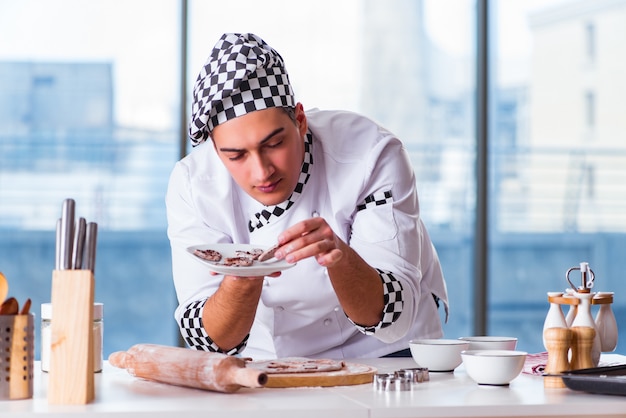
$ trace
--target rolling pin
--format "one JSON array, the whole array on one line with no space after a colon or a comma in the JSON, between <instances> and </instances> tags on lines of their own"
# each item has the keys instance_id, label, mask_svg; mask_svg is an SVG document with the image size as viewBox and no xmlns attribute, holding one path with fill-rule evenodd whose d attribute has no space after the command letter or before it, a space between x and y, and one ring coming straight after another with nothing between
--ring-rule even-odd
<instances>
[{"instance_id":1,"label":"rolling pin","mask_svg":"<svg viewBox=\"0 0 626 418\"><path fill-rule=\"evenodd\" d=\"M153 344L136 344L127 351L113 352L108 359L110 364L116 367L126 369L131 376L174 385L190 387L221 392L234 392L243 387L261 387L265 385L268 379L266 373L250 368L245 368L245 359L218 353L200 351L186 348L165 346Z\"/></svg>"}]
</instances>

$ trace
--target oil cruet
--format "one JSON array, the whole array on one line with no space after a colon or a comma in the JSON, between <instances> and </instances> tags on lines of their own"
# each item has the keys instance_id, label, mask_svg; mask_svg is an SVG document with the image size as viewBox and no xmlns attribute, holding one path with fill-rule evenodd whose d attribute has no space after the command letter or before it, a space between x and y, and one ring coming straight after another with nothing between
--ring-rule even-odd
<instances>
[{"instance_id":1,"label":"oil cruet","mask_svg":"<svg viewBox=\"0 0 626 418\"><path fill-rule=\"evenodd\" d=\"M543 329L545 335L545 329L552 328L568 328L568 324L566 323L566 319L564 315L560 305L552 300L552 298L562 296L562 292L547 292L549 303L550 301L548 312L545 319ZM544 346L547 350L547 343L544 335L543 342Z\"/></svg>"},{"instance_id":2,"label":"oil cruet","mask_svg":"<svg viewBox=\"0 0 626 418\"><path fill-rule=\"evenodd\" d=\"M577 311L578 305L574 304L570 304L565 319L566 319L566 323L568 327L571 327L573 321L577 313ZM570 288L568 288L565 293L567 296L574 297L575 290Z\"/></svg>"},{"instance_id":3,"label":"oil cruet","mask_svg":"<svg viewBox=\"0 0 626 418\"><path fill-rule=\"evenodd\" d=\"M615 350L617 343L618 332L616 319L610 304L601 304L595 318L596 330L600 336L601 348L601 352L611 352ZM613 297L613 292L598 292L598 296L606 296Z\"/></svg>"},{"instance_id":4,"label":"oil cruet","mask_svg":"<svg viewBox=\"0 0 626 418\"><path fill-rule=\"evenodd\" d=\"M601 353L601 336L597 329L591 310L592 299L596 294L590 291L594 284L595 275L587 262L581 262L579 267L573 267L569 269L566 274L567 280L575 291L573 294L579 301L576 315L571 325L572 329L576 327L587 327L595 329L595 335L591 351L591 358L594 366L598 365ZM581 276L581 286L575 286L570 279L570 273L575 270L580 270Z\"/></svg>"}]
</instances>

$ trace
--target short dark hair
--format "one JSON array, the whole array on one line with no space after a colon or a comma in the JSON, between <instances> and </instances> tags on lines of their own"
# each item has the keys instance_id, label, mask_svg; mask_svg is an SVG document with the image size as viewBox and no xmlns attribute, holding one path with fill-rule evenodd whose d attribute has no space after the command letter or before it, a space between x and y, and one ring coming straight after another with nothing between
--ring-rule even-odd
<instances>
[{"instance_id":1,"label":"short dark hair","mask_svg":"<svg viewBox=\"0 0 626 418\"><path fill-rule=\"evenodd\" d=\"M296 123L295 108L293 107L280 107L289 117L294 123Z\"/></svg>"}]
</instances>

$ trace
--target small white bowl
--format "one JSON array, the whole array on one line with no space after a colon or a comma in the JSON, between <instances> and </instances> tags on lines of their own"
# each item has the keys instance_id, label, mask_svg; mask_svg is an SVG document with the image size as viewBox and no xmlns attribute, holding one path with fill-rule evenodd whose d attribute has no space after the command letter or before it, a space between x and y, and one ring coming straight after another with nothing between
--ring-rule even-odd
<instances>
[{"instance_id":1,"label":"small white bowl","mask_svg":"<svg viewBox=\"0 0 626 418\"><path fill-rule=\"evenodd\" d=\"M520 374L523 368L527 354L526 352L510 350L466 350L461 353L462 360L467 373L476 383L483 385L507 385Z\"/></svg>"},{"instance_id":2,"label":"small white bowl","mask_svg":"<svg viewBox=\"0 0 626 418\"><path fill-rule=\"evenodd\" d=\"M415 339L409 341L409 345L412 356L418 366L427 368L431 371L436 372L451 372L462 363L461 352L469 348L469 342L456 339Z\"/></svg>"},{"instance_id":3,"label":"small white bowl","mask_svg":"<svg viewBox=\"0 0 626 418\"><path fill-rule=\"evenodd\" d=\"M496 336L469 336L467 337L460 337L459 339L470 343L468 350L516 350L517 339L516 337Z\"/></svg>"}]
</instances>

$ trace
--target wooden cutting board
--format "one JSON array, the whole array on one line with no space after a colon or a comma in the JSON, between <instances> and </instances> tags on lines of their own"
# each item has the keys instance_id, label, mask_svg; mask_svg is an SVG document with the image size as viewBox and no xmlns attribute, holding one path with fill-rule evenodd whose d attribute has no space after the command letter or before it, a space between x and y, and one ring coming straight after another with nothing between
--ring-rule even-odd
<instances>
[{"instance_id":1,"label":"wooden cutting board","mask_svg":"<svg viewBox=\"0 0 626 418\"><path fill-rule=\"evenodd\" d=\"M291 373L268 374L268 380L265 387L274 388L303 387L319 387L342 386L354 385L370 383L373 381L373 377L377 370L376 368L367 365L352 363L345 363L344 367L340 370L327 372Z\"/></svg>"}]
</instances>

